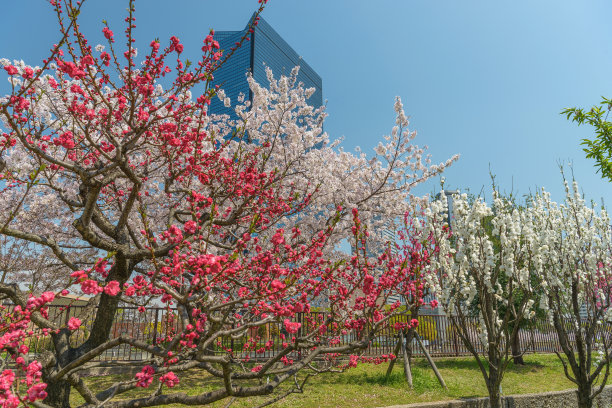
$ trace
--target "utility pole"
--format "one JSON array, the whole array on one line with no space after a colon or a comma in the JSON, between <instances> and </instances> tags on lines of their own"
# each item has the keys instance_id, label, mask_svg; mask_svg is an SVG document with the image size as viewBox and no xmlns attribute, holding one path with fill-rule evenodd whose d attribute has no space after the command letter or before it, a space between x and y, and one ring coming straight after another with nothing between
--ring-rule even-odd
<instances>
[{"instance_id":1,"label":"utility pole","mask_svg":"<svg viewBox=\"0 0 612 408\"><path fill-rule=\"evenodd\" d=\"M437 194L435 198L440 199L443 192L447 202L447 221L450 229L453 210L453 195L458 194L459 194L459 190L443 190L443 191Z\"/></svg>"}]
</instances>

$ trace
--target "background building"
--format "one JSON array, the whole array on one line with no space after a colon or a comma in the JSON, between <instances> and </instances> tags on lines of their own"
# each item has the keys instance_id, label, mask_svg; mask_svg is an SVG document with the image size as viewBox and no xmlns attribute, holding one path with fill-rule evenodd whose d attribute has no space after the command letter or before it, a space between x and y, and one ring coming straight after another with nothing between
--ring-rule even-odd
<instances>
[{"instance_id":1,"label":"background building","mask_svg":"<svg viewBox=\"0 0 612 408\"><path fill-rule=\"evenodd\" d=\"M283 75L289 75L294 66L300 66L298 81L303 83L306 88L314 87L316 91L308 100L309 104L317 108L323 105L322 94L322 78L298 54L261 16L258 24L251 35L251 40L245 42L223 66L214 73L214 84L220 86L231 100L232 106L236 104L238 97L241 93L245 95L245 100L253 100L246 78L247 72L251 72L255 80L260 84L265 86L269 84L266 74L266 66L271 68L276 79ZM253 15L244 29L239 31L219 31L215 32L215 38L226 53L236 44L247 31L255 15ZM218 98L213 98L210 107L210 113L235 115L233 108L226 108Z\"/></svg>"}]
</instances>

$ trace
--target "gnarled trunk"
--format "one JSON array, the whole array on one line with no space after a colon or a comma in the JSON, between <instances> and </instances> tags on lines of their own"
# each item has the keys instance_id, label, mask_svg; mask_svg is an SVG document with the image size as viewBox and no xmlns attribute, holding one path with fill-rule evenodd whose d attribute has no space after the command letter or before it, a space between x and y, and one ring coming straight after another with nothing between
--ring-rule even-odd
<instances>
[{"instance_id":1,"label":"gnarled trunk","mask_svg":"<svg viewBox=\"0 0 612 408\"><path fill-rule=\"evenodd\" d=\"M43 382L47 383L46 391L48 395L43 402L47 405L58 408L66 408L70 407L70 402L71 384L64 379L55 380L51 380L50 373L55 369L63 367L68 364L74 358L74 354L69 344L70 332L66 328L56 333L52 333L51 338L54 352L50 352L48 356L40 358L43 365L42 376Z\"/></svg>"},{"instance_id":2,"label":"gnarled trunk","mask_svg":"<svg viewBox=\"0 0 612 408\"><path fill-rule=\"evenodd\" d=\"M57 408L70 408L70 399L71 385L67 381L61 380L62 381L48 382L47 385L46 391L48 394L47 398L45 398L43 402L47 405ZM43 381L47 381L45 379L46 375L43 375Z\"/></svg>"}]
</instances>

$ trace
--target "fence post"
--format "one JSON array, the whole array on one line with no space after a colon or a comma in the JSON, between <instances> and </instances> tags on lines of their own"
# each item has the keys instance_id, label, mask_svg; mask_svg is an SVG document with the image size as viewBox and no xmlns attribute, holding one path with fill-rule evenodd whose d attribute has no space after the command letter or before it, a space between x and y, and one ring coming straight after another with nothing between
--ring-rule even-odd
<instances>
[{"instance_id":1,"label":"fence post","mask_svg":"<svg viewBox=\"0 0 612 408\"><path fill-rule=\"evenodd\" d=\"M65 307L66 313L64 325L66 325L67 326L69 321L70 315L70 311L71 307L72 306L68 305Z\"/></svg>"},{"instance_id":2,"label":"fence post","mask_svg":"<svg viewBox=\"0 0 612 408\"><path fill-rule=\"evenodd\" d=\"M152 342L154 346L157 344L157 340L158 322L158 315L159 309L157 308L154 309L155 313L154 324L153 338Z\"/></svg>"},{"instance_id":3,"label":"fence post","mask_svg":"<svg viewBox=\"0 0 612 408\"><path fill-rule=\"evenodd\" d=\"M453 334L453 339L455 351L456 356L458 357L459 355L458 343L457 338L456 329L455 325L451 322L451 326ZM447 317L447 325L449 321L449 320Z\"/></svg>"}]
</instances>

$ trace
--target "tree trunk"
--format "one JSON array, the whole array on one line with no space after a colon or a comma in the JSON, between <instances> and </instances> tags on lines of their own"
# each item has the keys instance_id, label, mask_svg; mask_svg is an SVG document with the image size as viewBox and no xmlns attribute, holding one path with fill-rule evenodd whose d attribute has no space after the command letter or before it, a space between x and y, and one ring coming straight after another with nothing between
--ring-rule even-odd
<instances>
[{"instance_id":1,"label":"tree trunk","mask_svg":"<svg viewBox=\"0 0 612 408\"><path fill-rule=\"evenodd\" d=\"M489 400L491 408L502 408L501 392L500 388L501 380L501 374L499 370L501 359L497 356L490 354L489 369L489 374L487 380L487 386L489 394Z\"/></svg>"},{"instance_id":2,"label":"tree trunk","mask_svg":"<svg viewBox=\"0 0 612 408\"><path fill-rule=\"evenodd\" d=\"M520 332L520 328L517 332L515 336L512 336L511 341L511 348L513 359L514 364L517 365L525 365L525 363L523 359L522 352L520 345L520 338L519 334Z\"/></svg>"},{"instance_id":3,"label":"tree trunk","mask_svg":"<svg viewBox=\"0 0 612 408\"><path fill-rule=\"evenodd\" d=\"M416 328L411 328L405 332L406 346L406 350L409 362L411 363L412 361L413 352L412 348L412 344L414 337L414 333L416 332ZM411 319L418 319L419 315L419 307L413 306L411 309L411 313L410 315Z\"/></svg>"},{"instance_id":4,"label":"tree trunk","mask_svg":"<svg viewBox=\"0 0 612 408\"><path fill-rule=\"evenodd\" d=\"M408 344L404 343L405 338L402 333L401 341L402 339L402 350L405 376L409 386L409 388L413 389L413 382L411 368L410 359L407 353L407 345Z\"/></svg>"},{"instance_id":5,"label":"tree trunk","mask_svg":"<svg viewBox=\"0 0 612 408\"><path fill-rule=\"evenodd\" d=\"M578 408L593 408L593 400L591 396L591 387L585 384L579 384L577 393L578 395Z\"/></svg>"},{"instance_id":6,"label":"tree trunk","mask_svg":"<svg viewBox=\"0 0 612 408\"><path fill-rule=\"evenodd\" d=\"M501 398L501 394L499 388L499 386L493 388L489 390L489 396L490 408L501 408L503 407Z\"/></svg>"},{"instance_id":7,"label":"tree trunk","mask_svg":"<svg viewBox=\"0 0 612 408\"><path fill-rule=\"evenodd\" d=\"M71 333L66 327L58 332L51 334L51 339L53 343L54 350L52 359L43 364L42 379L47 385L45 390L48 394L43 402L47 405L57 408L70 408L70 402L71 384L64 379L53 381L49 381L49 373L55 369L59 369L65 366L75 359L74 351L70 346L69 340ZM66 319L70 311L66 310Z\"/></svg>"},{"instance_id":8,"label":"tree trunk","mask_svg":"<svg viewBox=\"0 0 612 408\"><path fill-rule=\"evenodd\" d=\"M389 366L386 373L386 377L389 377L391 374L395 363L397 359L398 359L402 344L402 338L403 337L399 336L399 339L396 345L393 353L396 357L390 361Z\"/></svg>"},{"instance_id":9,"label":"tree trunk","mask_svg":"<svg viewBox=\"0 0 612 408\"><path fill-rule=\"evenodd\" d=\"M412 360L413 352L412 345L414 337L414 333L415 329L411 329L406 332L405 336L406 352L409 361L411 364Z\"/></svg>"},{"instance_id":10,"label":"tree trunk","mask_svg":"<svg viewBox=\"0 0 612 408\"><path fill-rule=\"evenodd\" d=\"M43 402L47 405L57 408L70 408L70 399L71 385L67 381L63 381L51 382L47 382L47 386L46 391L48 394L47 398L45 398ZM43 374L43 381L45 381L45 377Z\"/></svg>"}]
</instances>

